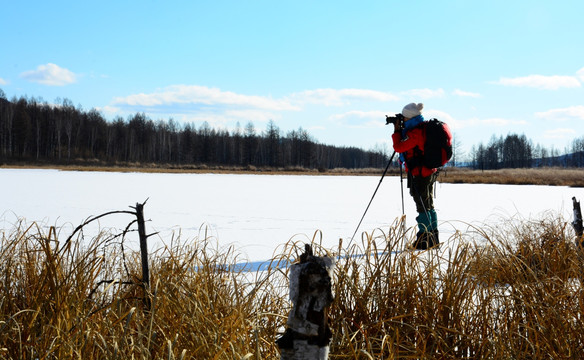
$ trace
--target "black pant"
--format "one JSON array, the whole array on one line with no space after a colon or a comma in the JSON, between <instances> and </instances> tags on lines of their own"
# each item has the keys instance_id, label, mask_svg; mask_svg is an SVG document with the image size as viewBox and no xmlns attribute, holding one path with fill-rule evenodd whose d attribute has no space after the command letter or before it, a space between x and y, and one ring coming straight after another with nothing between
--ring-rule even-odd
<instances>
[{"instance_id":1,"label":"black pant","mask_svg":"<svg viewBox=\"0 0 584 360\"><path fill-rule=\"evenodd\" d=\"M413 176L408 172L408 186L410 189L410 194L413 198L416 205L416 209L418 213L423 213L434 209L433 198L433 190L435 181L437 177L437 172L431 175L426 177L418 176Z\"/></svg>"}]
</instances>

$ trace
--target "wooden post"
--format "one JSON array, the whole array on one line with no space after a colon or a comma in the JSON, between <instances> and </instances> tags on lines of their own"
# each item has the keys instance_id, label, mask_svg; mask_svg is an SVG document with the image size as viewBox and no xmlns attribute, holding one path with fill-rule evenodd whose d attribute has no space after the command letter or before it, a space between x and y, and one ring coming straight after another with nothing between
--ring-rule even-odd
<instances>
[{"instance_id":1,"label":"wooden post","mask_svg":"<svg viewBox=\"0 0 584 360\"><path fill-rule=\"evenodd\" d=\"M333 302L332 289L332 273L335 261L329 257L318 257L314 256L310 245L305 244L305 253L301 255L300 262L291 266L289 278L290 286L290 292L289 296L293 306L288 318L286 332L276 342L281 352L281 360L328 360L329 345L332 333L328 324L327 308Z\"/></svg>"},{"instance_id":2,"label":"wooden post","mask_svg":"<svg viewBox=\"0 0 584 360\"><path fill-rule=\"evenodd\" d=\"M150 299L149 295L150 289L150 278L149 271L147 237L145 230L145 224L143 210L144 204L137 203L135 208L138 226L138 230L140 246L141 257L142 273L142 284L144 291L144 302L146 309L150 310Z\"/></svg>"},{"instance_id":3,"label":"wooden post","mask_svg":"<svg viewBox=\"0 0 584 360\"><path fill-rule=\"evenodd\" d=\"M141 257L142 273L141 285L144 291L144 295L143 300L145 308L148 312L151 308L150 291L150 281L147 238L158 233L155 233L147 235L145 229L145 224L143 208L148 200L148 198L143 204L137 203L135 207L131 207L136 211L113 211L102 214L89 219L82 224L78 226L66 240L63 246L58 250L57 254L60 254L63 250L68 248L68 244L72 241L74 235L81 231L87 225L92 222L109 215L116 214L130 214L136 216L138 229ZM99 282L98 286L102 284L111 284L115 280L103 280ZM124 237L127 232L129 227L135 223L132 221L121 235ZM122 282L122 284L135 284L135 281ZM97 287L91 291L89 297L97 290Z\"/></svg>"},{"instance_id":4,"label":"wooden post","mask_svg":"<svg viewBox=\"0 0 584 360\"><path fill-rule=\"evenodd\" d=\"M575 197L572 198L573 202L574 220L572 224L576 233L576 244L580 249L584 249L583 223L582 213L580 203Z\"/></svg>"}]
</instances>

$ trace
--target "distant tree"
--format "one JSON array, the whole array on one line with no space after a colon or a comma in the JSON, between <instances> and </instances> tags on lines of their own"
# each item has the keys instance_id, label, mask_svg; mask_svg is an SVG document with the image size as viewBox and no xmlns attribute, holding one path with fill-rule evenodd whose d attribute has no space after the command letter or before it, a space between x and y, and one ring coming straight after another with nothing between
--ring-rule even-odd
<instances>
[{"instance_id":1,"label":"distant tree","mask_svg":"<svg viewBox=\"0 0 584 360\"><path fill-rule=\"evenodd\" d=\"M28 157L29 143L31 136L32 125L29 113L27 111L28 100L21 98L16 104L14 121L13 126L14 141L13 144L14 147L12 151L20 158Z\"/></svg>"},{"instance_id":2,"label":"distant tree","mask_svg":"<svg viewBox=\"0 0 584 360\"><path fill-rule=\"evenodd\" d=\"M158 161L164 162L169 160L172 154L171 130L170 129L171 125L174 125L172 117L168 123L164 121L160 120L156 123L156 128L155 130L156 138L154 141L155 146L153 146L155 152L153 155L157 162Z\"/></svg>"},{"instance_id":3,"label":"distant tree","mask_svg":"<svg viewBox=\"0 0 584 360\"><path fill-rule=\"evenodd\" d=\"M11 150L12 132L12 128L14 116L14 106L13 102L9 102L6 98L0 98L0 154L3 159L9 158L12 155Z\"/></svg>"},{"instance_id":4,"label":"distant tree","mask_svg":"<svg viewBox=\"0 0 584 360\"><path fill-rule=\"evenodd\" d=\"M198 141L200 156L199 158L202 163L215 163L215 149L213 145L215 133L214 129L212 129L207 121L204 121L198 131Z\"/></svg>"},{"instance_id":5,"label":"distant tree","mask_svg":"<svg viewBox=\"0 0 584 360\"><path fill-rule=\"evenodd\" d=\"M502 143L503 142L502 137L497 138L493 135L486 149L485 160L485 165L486 169L498 169L501 157Z\"/></svg>"},{"instance_id":6,"label":"distant tree","mask_svg":"<svg viewBox=\"0 0 584 360\"><path fill-rule=\"evenodd\" d=\"M32 144L35 159L38 160L41 154L41 147L43 144L43 131L42 133L43 124L42 105L41 107L42 99L31 98L29 102L27 111L30 117L31 121L32 128L31 130L34 141Z\"/></svg>"},{"instance_id":7,"label":"distant tree","mask_svg":"<svg viewBox=\"0 0 584 360\"><path fill-rule=\"evenodd\" d=\"M61 162L63 149L67 149L67 160L88 158L108 161L174 163L202 163L223 165L286 166L298 166L308 168L329 169L337 167L353 168L364 167L382 167L386 165L387 153L385 148L377 145L368 151L353 147L341 147L319 144L303 127L290 131L284 136L274 121L270 120L262 133L258 134L252 120L243 128L238 124L232 134L225 129L215 129L205 122L198 130L194 124L179 125L174 119L153 121L143 113L132 115L125 120L119 116L108 122L96 109L86 111L80 106L74 107L71 100L57 98L51 106L39 98L16 97L9 101L2 90L0 94L0 158L4 161L27 159ZM495 169L503 167L551 166L584 166L584 138L574 140L570 147L566 147L563 154L553 147L549 150L539 144L535 146L525 135L510 134L505 137L492 137L488 144L473 145L469 156L474 167L484 169ZM455 133L453 164L458 164L462 155L458 138Z\"/></svg>"},{"instance_id":8,"label":"distant tree","mask_svg":"<svg viewBox=\"0 0 584 360\"><path fill-rule=\"evenodd\" d=\"M281 164L280 157L281 159L280 134L280 130L271 119L268 123L266 131L264 136L266 141L265 151L267 159L266 165L274 167L275 166L280 166Z\"/></svg>"},{"instance_id":9,"label":"distant tree","mask_svg":"<svg viewBox=\"0 0 584 360\"><path fill-rule=\"evenodd\" d=\"M573 140L571 148L571 162L570 166L577 167L583 167L584 165L584 136L580 138L578 138Z\"/></svg>"},{"instance_id":10,"label":"distant tree","mask_svg":"<svg viewBox=\"0 0 584 360\"><path fill-rule=\"evenodd\" d=\"M232 164L239 165L243 165L244 161L243 136L242 130L239 122L237 122L235 130L232 133L232 141L231 143L233 156L231 162Z\"/></svg>"},{"instance_id":11,"label":"distant tree","mask_svg":"<svg viewBox=\"0 0 584 360\"><path fill-rule=\"evenodd\" d=\"M463 150L462 149L462 144L459 140L459 138L457 134L453 133L452 143L453 155L452 153L451 164L453 166L457 166L459 159L462 159L465 155Z\"/></svg>"},{"instance_id":12,"label":"distant tree","mask_svg":"<svg viewBox=\"0 0 584 360\"><path fill-rule=\"evenodd\" d=\"M244 155L245 160L245 164L249 165L253 165L254 163L255 154L257 149L257 141L255 127L251 121L245 126L244 137L244 141L245 145L244 149L245 157Z\"/></svg>"},{"instance_id":13,"label":"distant tree","mask_svg":"<svg viewBox=\"0 0 584 360\"><path fill-rule=\"evenodd\" d=\"M107 123L100 112L94 108L88 112L87 117L87 139L83 142L89 145L89 155L91 158L95 158L99 156L99 154L105 154L105 148L104 144L106 140L106 135Z\"/></svg>"},{"instance_id":14,"label":"distant tree","mask_svg":"<svg viewBox=\"0 0 584 360\"><path fill-rule=\"evenodd\" d=\"M314 142L307 131L305 129L299 128L300 142L301 147L300 152L301 160L300 165L306 168L311 168L313 163L313 144Z\"/></svg>"},{"instance_id":15,"label":"distant tree","mask_svg":"<svg viewBox=\"0 0 584 360\"><path fill-rule=\"evenodd\" d=\"M501 151L503 164L501 165L505 168L522 168L531 166L532 154L532 146L531 144L524 135L520 136L516 134L510 134L500 143L502 147Z\"/></svg>"},{"instance_id":16,"label":"distant tree","mask_svg":"<svg viewBox=\"0 0 584 360\"><path fill-rule=\"evenodd\" d=\"M114 120L108 129L107 142L107 152L109 160L116 161L128 161L129 153L128 146L128 132L129 130L126 122L122 117L118 116Z\"/></svg>"},{"instance_id":17,"label":"distant tree","mask_svg":"<svg viewBox=\"0 0 584 360\"><path fill-rule=\"evenodd\" d=\"M63 115L64 125L65 134L67 138L67 159L70 160L71 158L71 147L73 132L73 124L75 115L75 109L71 100L64 98L62 104L62 111Z\"/></svg>"}]
</instances>

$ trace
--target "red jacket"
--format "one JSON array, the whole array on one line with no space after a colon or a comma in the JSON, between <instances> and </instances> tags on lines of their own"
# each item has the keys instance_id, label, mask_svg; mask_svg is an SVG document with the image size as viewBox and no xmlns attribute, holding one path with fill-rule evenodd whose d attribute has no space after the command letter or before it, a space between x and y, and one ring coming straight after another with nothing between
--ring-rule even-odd
<instances>
[{"instance_id":1,"label":"red jacket","mask_svg":"<svg viewBox=\"0 0 584 360\"><path fill-rule=\"evenodd\" d=\"M406 137L402 139L402 135L401 132L395 132L392 136L394 150L399 153L404 153L406 163L415 156L414 150L417 146L422 153L424 152L425 136L424 127L418 126L406 132ZM421 165L413 167L413 169L408 169L407 164L405 167L407 172L414 176L419 176L426 177L431 175L437 171L437 169L431 169Z\"/></svg>"}]
</instances>

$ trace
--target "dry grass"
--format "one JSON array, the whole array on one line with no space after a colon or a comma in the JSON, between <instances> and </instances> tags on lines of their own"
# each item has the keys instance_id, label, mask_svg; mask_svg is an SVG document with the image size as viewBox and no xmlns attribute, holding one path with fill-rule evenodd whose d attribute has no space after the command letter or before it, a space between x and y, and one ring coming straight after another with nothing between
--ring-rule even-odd
<instances>
[{"instance_id":1,"label":"dry grass","mask_svg":"<svg viewBox=\"0 0 584 360\"><path fill-rule=\"evenodd\" d=\"M140 274L139 255L122 252L116 238L104 233L92 239L80 239L63 246L55 229L44 232L39 226L21 224L3 232L0 247L0 358L5 359L116 359L276 359L280 356L274 341L285 322L289 310L286 268L278 266L297 257L304 245L290 243L277 250L279 254L267 270L259 273L245 273L234 265L242 260L233 248L221 249L207 239L196 239L182 246L178 240L151 255L152 290L149 294L153 308L149 312L142 303L142 288L137 284ZM313 243L316 253L338 255L334 279L335 300L330 310L333 333L330 359L388 359L403 358L478 359L568 359L577 358L584 352L584 294L582 290L583 259L574 248L570 227L559 219L545 219L538 222L525 221L491 229L471 229L465 233L457 232L447 240L449 251L400 252L412 231L403 234L399 220L388 229L379 229L350 245L340 243L337 249L325 249Z\"/></svg>"},{"instance_id":2,"label":"dry grass","mask_svg":"<svg viewBox=\"0 0 584 360\"><path fill-rule=\"evenodd\" d=\"M374 168L346 169L347 168L324 169L309 169L297 166L279 167L234 166L211 166L203 164L178 165L170 164L140 163L118 163L108 164L97 161L96 162L80 161L75 163L58 165L54 164L0 164L0 168L11 169L26 169L30 168L43 169L56 169L66 171L89 171L112 172L133 172L156 173L184 173L201 174L205 173L228 174L253 174L276 175L381 175L384 169Z\"/></svg>"},{"instance_id":3,"label":"dry grass","mask_svg":"<svg viewBox=\"0 0 584 360\"><path fill-rule=\"evenodd\" d=\"M135 254L122 254L112 238L102 235L90 241L81 241L62 248L53 230L45 234L34 224L28 227L21 224L7 237L2 238L0 258L0 284L2 295L0 303L0 358L19 359L37 358L48 359L82 358L87 359L163 359L238 359L252 352L255 359L276 357L273 341L275 329L283 323L281 311L286 305L279 289L284 283L266 282L264 276L276 279L271 270L250 281L233 267L237 260L231 249L214 249L208 241L196 242L188 246L172 246L153 254L151 268L152 278L151 311L146 310L142 300L143 290L139 283L140 271L139 256Z\"/></svg>"},{"instance_id":4,"label":"dry grass","mask_svg":"<svg viewBox=\"0 0 584 360\"><path fill-rule=\"evenodd\" d=\"M565 222L550 219L539 222L526 222L486 231L474 228L474 236L483 239L478 245L467 240L469 234L456 233L448 241L458 244L440 255L435 252L401 253L393 257L387 255L402 248L400 241L384 241L401 237L390 234L366 238L362 248L373 256L363 258L362 262L350 261L340 265L337 270L336 293L341 299L335 302L333 310L336 321L336 335L332 351L337 359L392 359L396 358L451 359L564 359L577 358L584 350L584 335L581 331L584 313L582 285L583 263L582 253L575 249L573 239ZM372 247L376 243L386 244L384 249ZM378 250L383 250L383 255L374 256Z\"/></svg>"},{"instance_id":5,"label":"dry grass","mask_svg":"<svg viewBox=\"0 0 584 360\"><path fill-rule=\"evenodd\" d=\"M584 187L584 169L578 168L549 168L515 169L487 170L484 171L456 168L447 168L440 173L439 181L447 183L471 183L494 184L533 185L552 185L561 186Z\"/></svg>"},{"instance_id":6,"label":"dry grass","mask_svg":"<svg viewBox=\"0 0 584 360\"><path fill-rule=\"evenodd\" d=\"M164 173L186 173L249 174L278 175L325 175L348 176L382 176L383 169L375 168L353 169L338 168L332 169L307 169L300 167L294 167L278 168L249 166L245 167L229 166L187 165L128 163L105 164L100 162L90 162L86 161L68 165L40 164L22 164L0 165L0 168L15 169L37 168L48 169L57 169L67 171L133 172ZM449 167L443 169L440 173L439 181L446 183L472 183L495 184L532 185L552 185L561 186L584 187L584 169L576 168L542 168L524 169L474 170L463 168L453 168ZM390 167L387 176L400 176L399 168Z\"/></svg>"}]
</instances>

